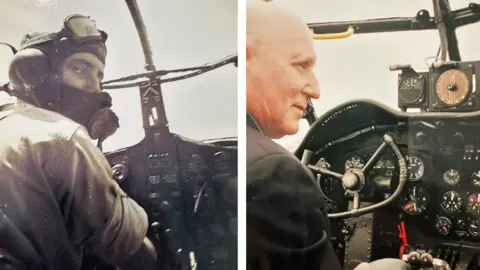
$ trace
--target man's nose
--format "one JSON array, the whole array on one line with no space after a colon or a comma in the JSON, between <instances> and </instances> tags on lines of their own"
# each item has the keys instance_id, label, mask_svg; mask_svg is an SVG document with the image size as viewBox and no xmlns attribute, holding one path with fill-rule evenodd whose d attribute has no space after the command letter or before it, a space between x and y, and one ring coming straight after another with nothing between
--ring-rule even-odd
<instances>
[{"instance_id":1,"label":"man's nose","mask_svg":"<svg viewBox=\"0 0 480 270\"><path fill-rule=\"evenodd\" d=\"M315 74L312 74L311 78L310 76L310 81L307 87L305 88L304 93L308 98L314 99L318 99L320 96L320 91L317 78L316 78Z\"/></svg>"},{"instance_id":2,"label":"man's nose","mask_svg":"<svg viewBox=\"0 0 480 270\"><path fill-rule=\"evenodd\" d=\"M101 90L101 83L99 79L97 78L93 78L88 81L87 89L92 92L100 92Z\"/></svg>"}]
</instances>

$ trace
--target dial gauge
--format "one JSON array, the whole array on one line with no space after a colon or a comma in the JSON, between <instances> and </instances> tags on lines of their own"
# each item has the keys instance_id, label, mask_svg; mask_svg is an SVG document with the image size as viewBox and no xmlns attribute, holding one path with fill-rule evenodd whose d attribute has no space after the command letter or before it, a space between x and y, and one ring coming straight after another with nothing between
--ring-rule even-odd
<instances>
[{"instance_id":1,"label":"dial gauge","mask_svg":"<svg viewBox=\"0 0 480 270\"><path fill-rule=\"evenodd\" d=\"M460 180L460 174L458 170L454 169L449 169L443 173L443 181L448 184L453 186L454 185L458 184L458 183Z\"/></svg>"},{"instance_id":2,"label":"dial gauge","mask_svg":"<svg viewBox=\"0 0 480 270\"><path fill-rule=\"evenodd\" d=\"M429 195L428 191L424 188L420 186L415 185L413 186L409 186L406 190L401 200L402 209L407 213L411 215L419 215L425 212L427 208L429 201Z\"/></svg>"},{"instance_id":3,"label":"dial gauge","mask_svg":"<svg viewBox=\"0 0 480 270\"><path fill-rule=\"evenodd\" d=\"M360 157L358 156L351 156L345 161L345 165L344 166L346 171L353 169L362 169L365 164L364 160Z\"/></svg>"},{"instance_id":4,"label":"dial gauge","mask_svg":"<svg viewBox=\"0 0 480 270\"><path fill-rule=\"evenodd\" d=\"M441 216L436 219L434 227L435 227L436 232L440 234L441 235L448 235L451 231L452 226L452 222L446 217Z\"/></svg>"},{"instance_id":5,"label":"dial gauge","mask_svg":"<svg viewBox=\"0 0 480 270\"><path fill-rule=\"evenodd\" d=\"M441 201L440 203L443 208L448 212L459 212L463 204L463 201L460 195L455 191L448 191L444 193L443 193L441 197Z\"/></svg>"},{"instance_id":6,"label":"dial gauge","mask_svg":"<svg viewBox=\"0 0 480 270\"><path fill-rule=\"evenodd\" d=\"M469 80L467 76L463 71L456 69L451 69L445 71L438 77L435 88L438 99L443 103L447 105L453 106L458 105L464 101L467 97L469 90Z\"/></svg>"},{"instance_id":7,"label":"dial gauge","mask_svg":"<svg viewBox=\"0 0 480 270\"><path fill-rule=\"evenodd\" d=\"M473 214L478 215L480 214L480 193L471 193L468 195L467 210L468 212Z\"/></svg>"},{"instance_id":8,"label":"dial gauge","mask_svg":"<svg viewBox=\"0 0 480 270\"><path fill-rule=\"evenodd\" d=\"M480 187L480 170L477 170L473 172L471 176L471 180L473 185L477 187Z\"/></svg>"},{"instance_id":9,"label":"dial gauge","mask_svg":"<svg viewBox=\"0 0 480 270\"><path fill-rule=\"evenodd\" d=\"M425 168L423 161L419 158L415 156L411 155L413 156L407 156L406 158L407 164L408 180L411 181L417 181L423 176Z\"/></svg>"},{"instance_id":10,"label":"dial gauge","mask_svg":"<svg viewBox=\"0 0 480 270\"><path fill-rule=\"evenodd\" d=\"M399 83L399 98L404 102L408 104L413 104L421 100L424 94L425 82L424 77L422 76L409 75L402 78Z\"/></svg>"},{"instance_id":11,"label":"dial gauge","mask_svg":"<svg viewBox=\"0 0 480 270\"><path fill-rule=\"evenodd\" d=\"M473 236L479 236L480 234L480 221L476 219L471 219L468 226L468 232Z\"/></svg>"}]
</instances>

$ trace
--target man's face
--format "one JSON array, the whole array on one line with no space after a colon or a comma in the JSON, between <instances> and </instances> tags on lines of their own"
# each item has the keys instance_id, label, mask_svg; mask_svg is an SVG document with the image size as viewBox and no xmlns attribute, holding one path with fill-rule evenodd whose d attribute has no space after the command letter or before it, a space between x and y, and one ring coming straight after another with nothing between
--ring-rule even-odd
<instances>
[{"instance_id":1,"label":"man's face","mask_svg":"<svg viewBox=\"0 0 480 270\"><path fill-rule=\"evenodd\" d=\"M82 90L90 92L101 92L101 81L103 80L104 72L104 64L94 54L83 52L77 52L66 58L62 65L61 76L64 83L72 87Z\"/></svg>"},{"instance_id":2,"label":"man's face","mask_svg":"<svg viewBox=\"0 0 480 270\"><path fill-rule=\"evenodd\" d=\"M305 26L301 25L275 33L271 40L259 44L252 50L251 57L247 58L247 87L255 92L255 108L255 116L266 135L272 138L280 138L286 135L293 135L299 131L299 123L307 106L308 99L317 99L320 95L318 84L313 68L316 62L316 57L311 34Z\"/></svg>"}]
</instances>

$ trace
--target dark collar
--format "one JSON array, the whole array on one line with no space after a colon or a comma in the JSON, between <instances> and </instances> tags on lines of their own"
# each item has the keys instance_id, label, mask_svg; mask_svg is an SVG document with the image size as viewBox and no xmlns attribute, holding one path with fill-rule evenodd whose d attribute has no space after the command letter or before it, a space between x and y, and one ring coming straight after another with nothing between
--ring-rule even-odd
<instances>
[{"instance_id":1,"label":"dark collar","mask_svg":"<svg viewBox=\"0 0 480 270\"><path fill-rule=\"evenodd\" d=\"M250 127L256 130L262 134L263 136L263 132L261 128L254 117L249 113L247 111L247 117L246 119L247 127Z\"/></svg>"}]
</instances>

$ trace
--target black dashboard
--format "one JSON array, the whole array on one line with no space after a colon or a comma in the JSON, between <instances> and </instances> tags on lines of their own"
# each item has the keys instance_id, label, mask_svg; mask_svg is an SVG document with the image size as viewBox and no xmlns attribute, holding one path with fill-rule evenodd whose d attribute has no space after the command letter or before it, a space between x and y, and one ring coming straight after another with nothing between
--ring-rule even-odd
<instances>
[{"instance_id":1,"label":"black dashboard","mask_svg":"<svg viewBox=\"0 0 480 270\"><path fill-rule=\"evenodd\" d=\"M431 249L444 253L448 251L452 260L456 260L451 252L480 249L480 233L480 112L458 113L409 113L397 111L371 100L356 100L341 105L330 111L316 121L295 154L301 160L304 150L313 151L309 164L315 164L322 158L330 165L330 170L342 174L350 170L363 168L379 147L385 134L390 135L406 160L407 168L407 180L399 197L389 205L375 210L368 218L371 222L361 226L349 224L348 219L332 219L332 239L339 255L346 264L345 254L349 243L355 234L364 236L355 240L363 243L362 258L354 258L359 261L387 257L398 257L400 244L398 225L404 222L409 246L426 250ZM365 172L365 184L359 195L361 203L376 203L390 197L399 184L399 167L398 160L393 151L387 148L375 161L369 170ZM318 181L327 198L327 208L330 213L345 212L353 199L344 189L342 182L328 175L322 175ZM363 234L358 230L369 230Z\"/></svg>"},{"instance_id":2,"label":"black dashboard","mask_svg":"<svg viewBox=\"0 0 480 270\"><path fill-rule=\"evenodd\" d=\"M146 138L138 144L128 148L105 154L113 169L114 178L127 193L147 211L151 225L149 229L149 236L161 251L164 264L169 265L164 269L237 269L237 144L236 140L205 143L190 140L175 134L160 135L160 134L147 135ZM167 249L170 256L165 256Z\"/></svg>"}]
</instances>

